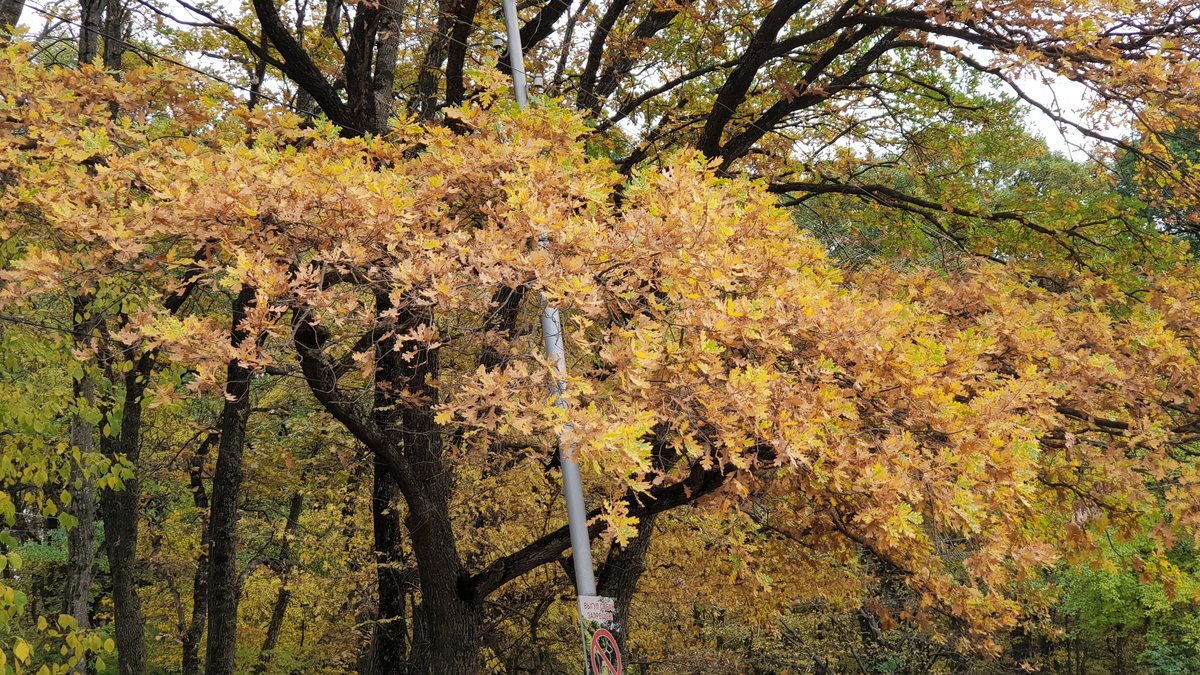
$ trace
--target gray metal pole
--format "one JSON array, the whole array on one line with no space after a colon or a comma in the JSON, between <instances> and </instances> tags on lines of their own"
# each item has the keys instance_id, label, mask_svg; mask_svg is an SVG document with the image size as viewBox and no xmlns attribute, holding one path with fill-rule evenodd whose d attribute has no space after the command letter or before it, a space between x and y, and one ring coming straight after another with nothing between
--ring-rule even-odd
<instances>
[{"instance_id":1,"label":"gray metal pole","mask_svg":"<svg viewBox=\"0 0 1200 675\"><path fill-rule=\"evenodd\" d=\"M569 427L559 437L559 447L576 581L577 596L594 596L596 592L586 511L579 468L574 458L574 444L565 438L569 435ZM543 300L541 322L546 357L553 369L551 392L555 405L565 410L567 405L563 397L566 386L566 362L561 319L558 309ZM519 107L524 108L528 102L521 41L515 0L503 0L503 6L514 89Z\"/></svg>"},{"instance_id":2,"label":"gray metal pole","mask_svg":"<svg viewBox=\"0 0 1200 675\"><path fill-rule=\"evenodd\" d=\"M520 108L526 107L528 103L526 77L523 60L523 49L521 41L515 0L504 0L503 8L512 75L516 99Z\"/></svg>"}]
</instances>

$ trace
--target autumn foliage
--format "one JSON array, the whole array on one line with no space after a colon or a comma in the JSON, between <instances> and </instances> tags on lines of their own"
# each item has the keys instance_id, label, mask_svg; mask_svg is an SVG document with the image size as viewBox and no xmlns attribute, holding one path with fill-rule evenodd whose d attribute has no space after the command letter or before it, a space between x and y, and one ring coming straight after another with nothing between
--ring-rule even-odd
<instances>
[{"instance_id":1,"label":"autumn foliage","mask_svg":"<svg viewBox=\"0 0 1200 675\"><path fill-rule=\"evenodd\" d=\"M563 522L553 464L557 433L576 438L601 551L618 551L637 536L639 523L659 514L698 593L740 595L763 626L801 600L866 605L883 623L909 622L956 650L997 656L1007 635L1045 620L1059 593L1048 575L1060 565L1111 567L1111 542L1150 541L1123 564L1168 587L1182 579L1166 553L1200 526L1200 479L1193 458L1200 433L1200 279L1180 248L1163 243L1164 258L1117 280L1057 264L1048 271L1035 256L967 262L950 271L881 263L853 269L841 267L761 182L723 176L697 152L682 150L626 179L605 159L587 156L579 117L551 104L526 111L489 98L452 109L445 127L401 121L387 135L350 138L277 109L244 109L227 95L168 68L130 69L119 80L94 68L42 68L15 46L0 56L0 232L3 236L0 313L21 319L5 332L31 331L99 381L95 404L71 400L59 411L91 414L101 434L114 433L126 408L127 372L145 362L145 419L177 445L222 406L245 396L256 465L244 480L274 495L302 485L323 519L339 511L326 477L347 472L347 448L364 447L399 487L398 509L413 541L402 546L424 609L447 603L425 639L457 644L459 667L495 666L498 651L481 634L514 629L485 604L519 605L524 589L568 548L542 545ZM23 466L63 466L70 453L16 423L4 431L0 481L38 485L19 505L2 495L0 510L11 523L18 508L62 509L61 480L31 481ZM566 410L550 405L536 317L541 302L558 305L565 318L569 378ZM323 441L298 460L301 435L270 439L262 419L279 413ZM125 456L83 458L107 490L132 477ZM77 346L70 346L71 299L85 295L99 317ZM880 577L897 578L906 590L892 605L868 600ZM653 641L634 601L632 643L649 650ZM24 638L0 652L10 665L34 659ZM351 668L357 633L347 632L345 653L330 657L333 667ZM569 608L555 599L559 633L571 636ZM164 635L174 630L166 610L150 608ZM246 394L231 393L237 368L249 374ZM0 595L10 622L18 621L13 591ZM691 529L717 535L700 551ZM105 653L102 639L70 654ZM361 563L345 574L369 584ZM185 545L159 559L187 560ZM361 541L343 553L365 558Z\"/></svg>"}]
</instances>

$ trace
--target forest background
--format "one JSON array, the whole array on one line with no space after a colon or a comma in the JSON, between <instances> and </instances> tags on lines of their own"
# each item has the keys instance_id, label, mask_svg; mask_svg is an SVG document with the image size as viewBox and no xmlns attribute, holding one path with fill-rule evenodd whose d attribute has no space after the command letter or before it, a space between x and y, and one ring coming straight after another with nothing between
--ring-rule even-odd
<instances>
[{"instance_id":1,"label":"forest background","mask_svg":"<svg viewBox=\"0 0 1200 675\"><path fill-rule=\"evenodd\" d=\"M1187 1L531 0L518 4L534 105L519 112L513 102L499 4L483 0L255 1L239 6L160 0L0 1L0 25L34 26L6 34L0 61L0 614L0 668L6 672L367 673L581 672L556 438L574 438L587 490L599 586L628 626L627 669L637 673L1197 672L1200 668L1200 472L1198 206L1200 8ZM550 403L537 314L543 301L562 308L570 377L565 412ZM1031 110L1082 141L1073 158L1051 151L1022 124ZM1034 82L1072 81L1080 100L1048 102L1027 88Z\"/></svg>"}]
</instances>

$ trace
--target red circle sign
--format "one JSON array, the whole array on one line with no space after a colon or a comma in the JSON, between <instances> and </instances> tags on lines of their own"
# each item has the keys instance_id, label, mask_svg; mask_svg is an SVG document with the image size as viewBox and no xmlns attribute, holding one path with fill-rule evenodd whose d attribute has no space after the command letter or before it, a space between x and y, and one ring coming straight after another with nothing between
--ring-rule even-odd
<instances>
[{"instance_id":1,"label":"red circle sign","mask_svg":"<svg viewBox=\"0 0 1200 675\"><path fill-rule=\"evenodd\" d=\"M610 675L622 675L622 663L620 651L615 637L606 629L600 628L593 633L590 647L592 668L594 675L605 675L606 671ZM615 659L615 665L609 655L610 650ZM607 671L601 669L601 662L606 667Z\"/></svg>"}]
</instances>

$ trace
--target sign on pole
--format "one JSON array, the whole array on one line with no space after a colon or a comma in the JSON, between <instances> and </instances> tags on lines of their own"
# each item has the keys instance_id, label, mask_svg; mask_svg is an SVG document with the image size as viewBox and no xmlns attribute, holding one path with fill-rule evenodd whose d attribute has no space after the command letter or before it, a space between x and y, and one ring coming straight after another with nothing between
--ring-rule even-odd
<instances>
[{"instance_id":1,"label":"sign on pole","mask_svg":"<svg viewBox=\"0 0 1200 675\"><path fill-rule=\"evenodd\" d=\"M587 675L622 675L623 664L617 637L621 633L616 616L616 602L614 598L599 596L578 596L578 605L583 641L586 655L585 664Z\"/></svg>"}]
</instances>

